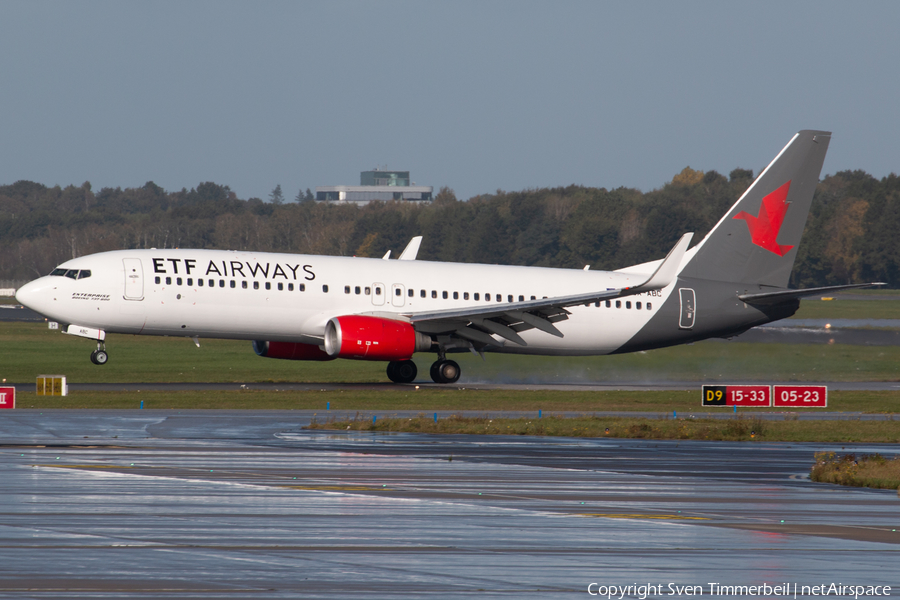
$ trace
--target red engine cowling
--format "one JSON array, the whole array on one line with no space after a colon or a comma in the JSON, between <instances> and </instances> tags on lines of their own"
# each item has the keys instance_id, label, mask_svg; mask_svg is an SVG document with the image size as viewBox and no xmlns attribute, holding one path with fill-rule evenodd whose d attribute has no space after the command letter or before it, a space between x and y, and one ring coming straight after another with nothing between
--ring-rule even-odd
<instances>
[{"instance_id":1,"label":"red engine cowling","mask_svg":"<svg viewBox=\"0 0 900 600\"><path fill-rule=\"evenodd\" d=\"M325 350L328 356L335 358L346 358L364 360L405 360L410 358L414 352L429 350L432 345L431 338L418 332L407 322L369 316L351 315L329 319L325 329Z\"/></svg>"},{"instance_id":2,"label":"red engine cowling","mask_svg":"<svg viewBox=\"0 0 900 600\"><path fill-rule=\"evenodd\" d=\"M253 347L256 354L263 357L292 360L327 361L335 359L325 353L316 345L300 343L262 341L253 341Z\"/></svg>"}]
</instances>

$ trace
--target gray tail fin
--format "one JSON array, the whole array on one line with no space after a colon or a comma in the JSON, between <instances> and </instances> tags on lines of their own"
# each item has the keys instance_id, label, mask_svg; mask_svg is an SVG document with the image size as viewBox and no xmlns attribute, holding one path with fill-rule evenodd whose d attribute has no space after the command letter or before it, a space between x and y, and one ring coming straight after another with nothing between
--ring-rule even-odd
<instances>
[{"instance_id":1,"label":"gray tail fin","mask_svg":"<svg viewBox=\"0 0 900 600\"><path fill-rule=\"evenodd\" d=\"M787 286L831 136L830 132L805 130L798 132L694 250L694 254L681 271L680 276L710 280L758 284L780 287Z\"/></svg>"}]
</instances>

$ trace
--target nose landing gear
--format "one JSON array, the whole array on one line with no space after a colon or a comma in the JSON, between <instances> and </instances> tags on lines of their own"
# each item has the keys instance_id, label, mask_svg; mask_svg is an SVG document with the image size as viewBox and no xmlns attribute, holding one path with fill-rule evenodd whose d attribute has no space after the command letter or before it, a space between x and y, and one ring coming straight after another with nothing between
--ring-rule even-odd
<instances>
[{"instance_id":1,"label":"nose landing gear","mask_svg":"<svg viewBox=\"0 0 900 600\"><path fill-rule=\"evenodd\" d=\"M108 361L108 355L105 349L105 344L102 342L98 342L98 346L96 350L91 353L90 359L93 364L98 365L105 365Z\"/></svg>"}]
</instances>

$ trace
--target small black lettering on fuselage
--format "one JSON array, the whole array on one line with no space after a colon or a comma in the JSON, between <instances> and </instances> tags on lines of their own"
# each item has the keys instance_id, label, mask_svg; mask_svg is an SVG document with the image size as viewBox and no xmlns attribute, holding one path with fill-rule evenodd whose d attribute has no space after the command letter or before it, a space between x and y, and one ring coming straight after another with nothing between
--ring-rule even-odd
<instances>
[{"instance_id":1,"label":"small black lettering on fuselage","mask_svg":"<svg viewBox=\"0 0 900 600\"><path fill-rule=\"evenodd\" d=\"M244 271L245 266L249 272L249 278L297 280L300 276L307 281L313 281L316 276L312 265L249 262L233 261L224 261L220 263L210 260L204 275L214 274L221 277L239 277L244 279L248 278ZM164 258L151 258L155 274L179 274L183 273L190 275L196 268L196 259ZM183 271L178 270L181 265ZM302 271L298 275L302 265Z\"/></svg>"}]
</instances>

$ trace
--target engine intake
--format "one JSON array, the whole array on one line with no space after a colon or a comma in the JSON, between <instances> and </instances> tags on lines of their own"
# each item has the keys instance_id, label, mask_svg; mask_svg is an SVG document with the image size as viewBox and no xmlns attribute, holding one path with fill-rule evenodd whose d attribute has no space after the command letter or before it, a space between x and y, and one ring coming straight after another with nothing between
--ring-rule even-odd
<instances>
[{"instance_id":1,"label":"engine intake","mask_svg":"<svg viewBox=\"0 0 900 600\"><path fill-rule=\"evenodd\" d=\"M416 331L413 326L406 322L370 316L350 315L330 319L325 328L325 351L329 357L365 360L385 360L392 361L409 359L414 352L431 350L432 342L430 337Z\"/></svg>"}]
</instances>

